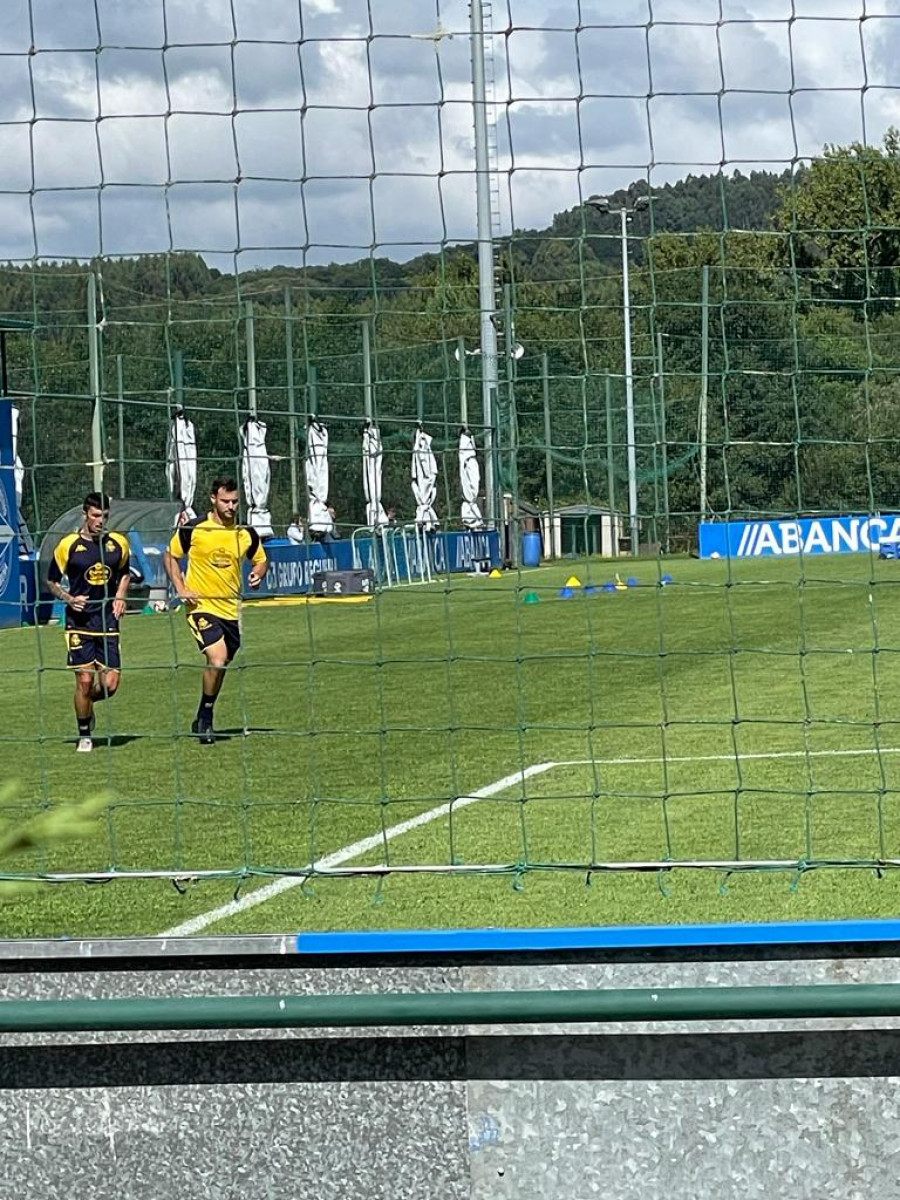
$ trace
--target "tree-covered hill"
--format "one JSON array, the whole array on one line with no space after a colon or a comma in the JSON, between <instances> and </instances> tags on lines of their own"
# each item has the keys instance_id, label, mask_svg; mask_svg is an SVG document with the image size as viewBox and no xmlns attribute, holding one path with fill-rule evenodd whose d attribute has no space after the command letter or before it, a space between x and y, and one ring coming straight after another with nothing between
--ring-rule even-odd
<instances>
[{"instance_id":1,"label":"tree-covered hill","mask_svg":"<svg viewBox=\"0 0 900 1200\"><path fill-rule=\"evenodd\" d=\"M693 525L697 508L697 415L702 383L702 279L708 277L709 485L712 510L789 512L893 505L898 490L895 349L900 330L895 301L900 244L900 156L893 131L881 147L829 147L821 159L797 174L694 176L656 190L650 212L635 216L629 239L640 500L644 512L670 510L685 529ZM473 351L480 337L475 246L461 245L398 263L382 256L351 263L220 272L191 252L89 263L38 263L0 268L0 312L33 322L33 332L9 333L10 389L21 397L29 516L40 528L85 488L91 455L86 292L90 272L98 283L108 482L116 491L119 411L125 444L126 492L133 496L164 494L162 452L172 407L183 402L197 424L204 475L237 462L239 426L248 413L245 300L253 300L259 410L270 426L275 514L284 521L291 503L288 409L293 401L301 433L304 414L313 410L330 420L335 461L334 494L340 517L351 524L362 519L359 427L363 412L362 322L372 330L374 401L386 445L385 496L402 517L412 506L408 480L411 430L420 413L445 454L443 510L450 513L458 503L453 445L460 419L457 338ZM609 458L621 503L625 460L621 247L617 219L582 206L556 215L545 230L518 230L498 250L499 275L525 356L509 369L503 359L497 411L502 482L525 499L540 501L546 491L541 369L547 356L557 499L606 501ZM470 424L482 426L479 358L466 358ZM606 396L611 405L612 454L607 444ZM631 198L647 190L636 181Z\"/></svg>"}]
</instances>

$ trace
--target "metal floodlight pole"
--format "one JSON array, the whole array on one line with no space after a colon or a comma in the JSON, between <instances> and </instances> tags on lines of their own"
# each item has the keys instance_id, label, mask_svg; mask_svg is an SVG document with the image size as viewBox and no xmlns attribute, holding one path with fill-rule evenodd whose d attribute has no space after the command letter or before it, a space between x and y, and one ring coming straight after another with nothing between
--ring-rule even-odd
<instances>
[{"instance_id":1,"label":"metal floodlight pole","mask_svg":"<svg viewBox=\"0 0 900 1200\"><path fill-rule=\"evenodd\" d=\"M176 408L184 408L184 352L180 349L175 349L173 356L173 372L174 394Z\"/></svg>"},{"instance_id":2,"label":"metal floodlight pole","mask_svg":"<svg viewBox=\"0 0 900 1200\"><path fill-rule=\"evenodd\" d=\"M624 203L619 210L623 281L623 308L626 405L626 449L628 488L628 518L631 554L636 557L639 552L636 446L631 329L631 312L629 278L627 222L634 213L646 209L651 201L647 194L635 198L632 207ZM608 197L592 196L586 201L589 206L602 213L612 213Z\"/></svg>"},{"instance_id":3,"label":"metal floodlight pole","mask_svg":"<svg viewBox=\"0 0 900 1200\"><path fill-rule=\"evenodd\" d=\"M700 488L699 508L701 521L706 520L708 505L707 442L708 438L708 394L709 330L709 267L705 263L702 268L701 289L701 386L699 410Z\"/></svg>"},{"instance_id":4,"label":"metal floodlight pole","mask_svg":"<svg viewBox=\"0 0 900 1200\"><path fill-rule=\"evenodd\" d=\"M126 493L125 454L124 423L124 377L123 358L122 354L116 354L116 362L118 409L117 416L119 497L124 500Z\"/></svg>"},{"instance_id":5,"label":"metal floodlight pole","mask_svg":"<svg viewBox=\"0 0 900 1200\"><path fill-rule=\"evenodd\" d=\"M607 458L607 495L613 544L612 549L615 556L619 555L619 546L618 525L615 507L615 485L614 436L611 389L611 378L608 370L605 375L605 390L606 436Z\"/></svg>"},{"instance_id":6,"label":"metal floodlight pole","mask_svg":"<svg viewBox=\"0 0 900 1200\"><path fill-rule=\"evenodd\" d=\"M309 364L307 371L306 402L306 416L318 416L317 367L313 364Z\"/></svg>"},{"instance_id":7,"label":"metal floodlight pole","mask_svg":"<svg viewBox=\"0 0 900 1200\"><path fill-rule=\"evenodd\" d=\"M298 444L293 337L293 321L291 287L286 285L284 291L286 387L289 429L289 451L291 498L291 515L299 513L299 491Z\"/></svg>"},{"instance_id":8,"label":"metal floodlight pole","mask_svg":"<svg viewBox=\"0 0 900 1200\"><path fill-rule=\"evenodd\" d=\"M95 275L91 272L88 277L87 288L89 364L90 391L92 399L91 442L92 474L92 486L95 491L103 491L104 463L102 432L102 409L99 334L97 307L97 288Z\"/></svg>"},{"instance_id":9,"label":"metal floodlight pole","mask_svg":"<svg viewBox=\"0 0 900 1200\"><path fill-rule=\"evenodd\" d=\"M548 513L548 532L546 556L555 559L555 507L552 444L552 432L549 375L549 357L546 351L541 356L542 399L543 405L545 452L545 467Z\"/></svg>"},{"instance_id":10,"label":"metal floodlight pole","mask_svg":"<svg viewBox=\"0 0 900 1200\"><path fill-rule=\"evenodd\" d=\"M639 551L638 508L637 494L635 426L631 332L631 315L629 277L627 223L630 213L624 206L620 211L623 284L623 299L626 413L626 443L630 542L632 556L637 558Z\"/></svg>"},{"instance_id":11,"label":"metal floodlight pole","mask_svg":"<svg viewBox=\"0 0 900 1200\"><path fill-rule=\"evenodd\" d=\"M461 427L468 427L467 377L465 361L465 345L463 337L458 337L457 342L456 356L458 361L458 376L460 419Z\"/></svg>"},{"instance_id":12,"label":"metal floodlight pole","mask_svg":"<svg viewBox=\"0 0 900 1200\"><path fill-rule=\"evenodd\" d=\"M663 333L657 330L657 347L658 389L663 497L664 533L664 549L668 554L670 535L670 520L668 466L667 422L665 387L665 377L663 355Z\"/></svg>"},{"instance_id":13,"label":"metal floodlight pole","mask_svg":"<svg viewBox=\"0 0 900 1200\"><path fill-rule=\"evenodd\" d=\"M496 311L496 302L493 272L493 241L490 193L490 166L488 142L483 0L470 0L470 28L474 130L480 326L480 341L482 360L482 385L486 507L489 522L497 522L497 513L494 462L494 434L493 425L498 385L497 339L493 321Z\"/></svg>"},{"instance_id":14,"label":"metal floodlight pole","mask_svg":"<svg viewBox=\"0 0 900 1200\"><path fill-rule=\"evenodd\" d=\"M364 409L364 414L367 421L373 421L374 407L370 332L369 320L365 318L361 323L362 358L363 372Z\"/></svg>"},{"instance_id":15,"label":"metal floodlight pole","mask_svg":"<svg viewBox=\"0 0 900 1200\"><path fill-rule=\"evenodd\" d=\"M511 285L507 282L503 287L504 333L504 349L506 357L507 398L509 412L508 416L509 456L508 484L510 490L512 507L509 517L509 557L513 567L519 566L519 523L520 519L518 481L518 434L515 392L516 364L515 351L516 347Z\"/></svg>"},{"instance_id":16,"label":"metal floodlight pole","mask_svg":"<svg viewBox=\"0 0 900 1200\"><path fill-rule=\"evenodd\" d=\"M257 416L257 385L253 302L248 299L245 303L245 325L247 368L248 409L250 417L255 420Z\"/></svg>"}]
</instances>

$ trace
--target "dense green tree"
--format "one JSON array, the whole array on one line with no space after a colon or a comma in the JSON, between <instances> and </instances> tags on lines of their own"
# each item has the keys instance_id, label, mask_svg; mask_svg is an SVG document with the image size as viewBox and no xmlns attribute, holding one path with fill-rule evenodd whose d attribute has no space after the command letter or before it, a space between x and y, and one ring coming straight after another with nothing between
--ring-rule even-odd
<instances>
[{"instance_id":1,"label":"dense green tree","mask_svg":"<svg viewBox=\"0 0 900 1200\"><path fill-rule=\"evenodd\" d=\"M780 187L776 226L789 234L784 251L787 262L802 270L807 269L822 292L843 301L892 300L896 294L897 268L900 263L900 133L892 127L886 134L881 148L854 142L848 146L828 145L821 157Z\"/></svg>"},{"instance_id":2,"label":"dense green tree","mask_svg":"<svg viewBox=\"0 0 900 1200\"><path fill-rule=\"evenodd\" d=\"M791 176L761 172L689 178L654 190L652 210L635 218L629 244L640 504L643 512L659 512L667 495L675 531L693 535L698 504L698 414L701 389L703 268L709 276L708 406L709 500L714 513L815 511L894 506L899 488L894 436L900 399L894 373L900 317L893 309L893 283L900 250L900 142L892 130L881 147L828 147L820 160ZM372 327L374 400L385 444L385 495L403 517L412 514L408 458L420 404L442 460L442 511L452 512L459 498L454 448L460 416L457 338L475 350L480 329L476 247L463 244L397 264L385 258L304 268L255 269L235 276L212 269L194 253L0 267L0 313L27 319L34 328L8 335L11 389L20 396L27 515L40 528L89 486L91 453L86 291L89 271L99 282L107 454L117 458L118 363L123 364L127 494L163 495L162 449L173 404L184 402L198 427L202 476L237 463L239 429L248 405L243 300L254 302L258 397L273 455L273 507L278 523L290 516L287 341L293 341L293 399L301 441L306 414L313 409L329 420L335 466L333 493L342 521L361 521L362 321ZM498 247L498 285L507 284L523 359L509 361L501 313L499 414L503 475L525 499L540 502L546 495L542 355L547 354L556 500L606 502L609 466L620 506L626 493L621 245L616 220L582 206L556 215L547 231L520 230ZM478 432L482 419L481 359L465 358L470 425ZM607 446L606 393L610 395L613 445ZM293 306L290 331L285 318L285 288Z\"/></svg>"}]
</instances>

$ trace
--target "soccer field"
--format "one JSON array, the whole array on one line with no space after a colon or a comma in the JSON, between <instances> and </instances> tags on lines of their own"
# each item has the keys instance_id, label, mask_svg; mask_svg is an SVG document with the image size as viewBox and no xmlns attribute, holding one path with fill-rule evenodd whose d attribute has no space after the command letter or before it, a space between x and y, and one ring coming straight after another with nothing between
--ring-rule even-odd
<instances>
[{"instance_id":1,"label":"soccer field","mask_svg":"<svg viewBox=\"0 0 900 1200\"><path fill-rule=\"evenodd\" d=\"M51 806L106 790L113 800L89 837L4 863L8 872L176 871L185 878L34 885L0 908L4 936L264 932L328 929L724 921L895 914L900 896L896 872L871 865L900 855L900 575L897 564L860 557L736 563L666 560L673 582L662 588L654 561L627 567L640 586L561 599L557 591L573 570L584 584L603 585L615 568L597 561L386 592L367 605L250 605L244 616L244 652L227 680L216 718L224 737L213 747L201 747L187 734L196 706L201 662L181 615L128 618L123 637L125 672L120 696L99 710L98 733L110 738L89 756L74 754L71 687L58 628L2 632L6 686L2 778L16 781L4 815L16 824ZM871 864L817 869L603 869L620 863ZM371 865L453 867L455 871L304 879L312 862L333 870ZM190 880L194 872L232 871L231 878Z\"/></svg>"}]
</instances>

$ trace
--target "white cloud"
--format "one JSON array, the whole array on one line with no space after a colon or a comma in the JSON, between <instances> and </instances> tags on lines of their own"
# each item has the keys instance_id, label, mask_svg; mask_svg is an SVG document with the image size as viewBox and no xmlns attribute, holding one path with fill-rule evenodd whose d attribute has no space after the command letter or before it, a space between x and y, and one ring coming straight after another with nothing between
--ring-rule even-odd
<instances>
[{"instance_id":1,"label":"white cloud","mask_svg":"<svg viewBox=\"0 0 900 1200\"><path fill-rule=\"evenodd\" d=\"M315 15L338 15L341 11L340 7L335 0L307 0L306 6L307 11Z\"/></svg>"},{"instance_id":2,"label":"white cloud","mask_svg":"<svg viewBox=\"0 0 900 1200\"><path fill-rule=\"evenodd\" d=\"M104 120L99 129L102 163L105 182L124 185L163 184L168 176L165 122L163 117L152 116L147 118L115 117Z\"/></svg>"},{"instance_id":3,"label":"white cloud","mask_svg":"<svg viewBox=\"0 0 900 1200\"><path fill-rule=\"evenodd\" d=\"M158 51L126 51L108 50L98 56L100 107L103 117L165 115L168 106L163 67L163 55Z\"/></svg>"},{"instance_id":4,"label":"white cloud","mask_svg":"<svg viewBox=\"0 0 900 1200\"><path fill-rule=\"evenodd\" d=\"M474 235L474 188L467 0L166 0L167 50L163 51L162 0L96 0L32 0L37 53L29 56L28 0L5 0L0 50L9 52L0 81L0 257L31 255L33 207L40 254L85 255L101 246L108 253L192 246L225 257L241 251L241 263L351 258L375 245L380 253L415 253L415 246ZM502 219L506 225L537 228L593 190L609 190L641 177L660 184L693 171L762 165L775 169L821 151L822 144L863 137L877 142L889 122L900 120L900 33L896 19L862 17L862 0L721 0L679 0L610 0L496 0L493 48Z\"/></svg>"}]
</instances>

